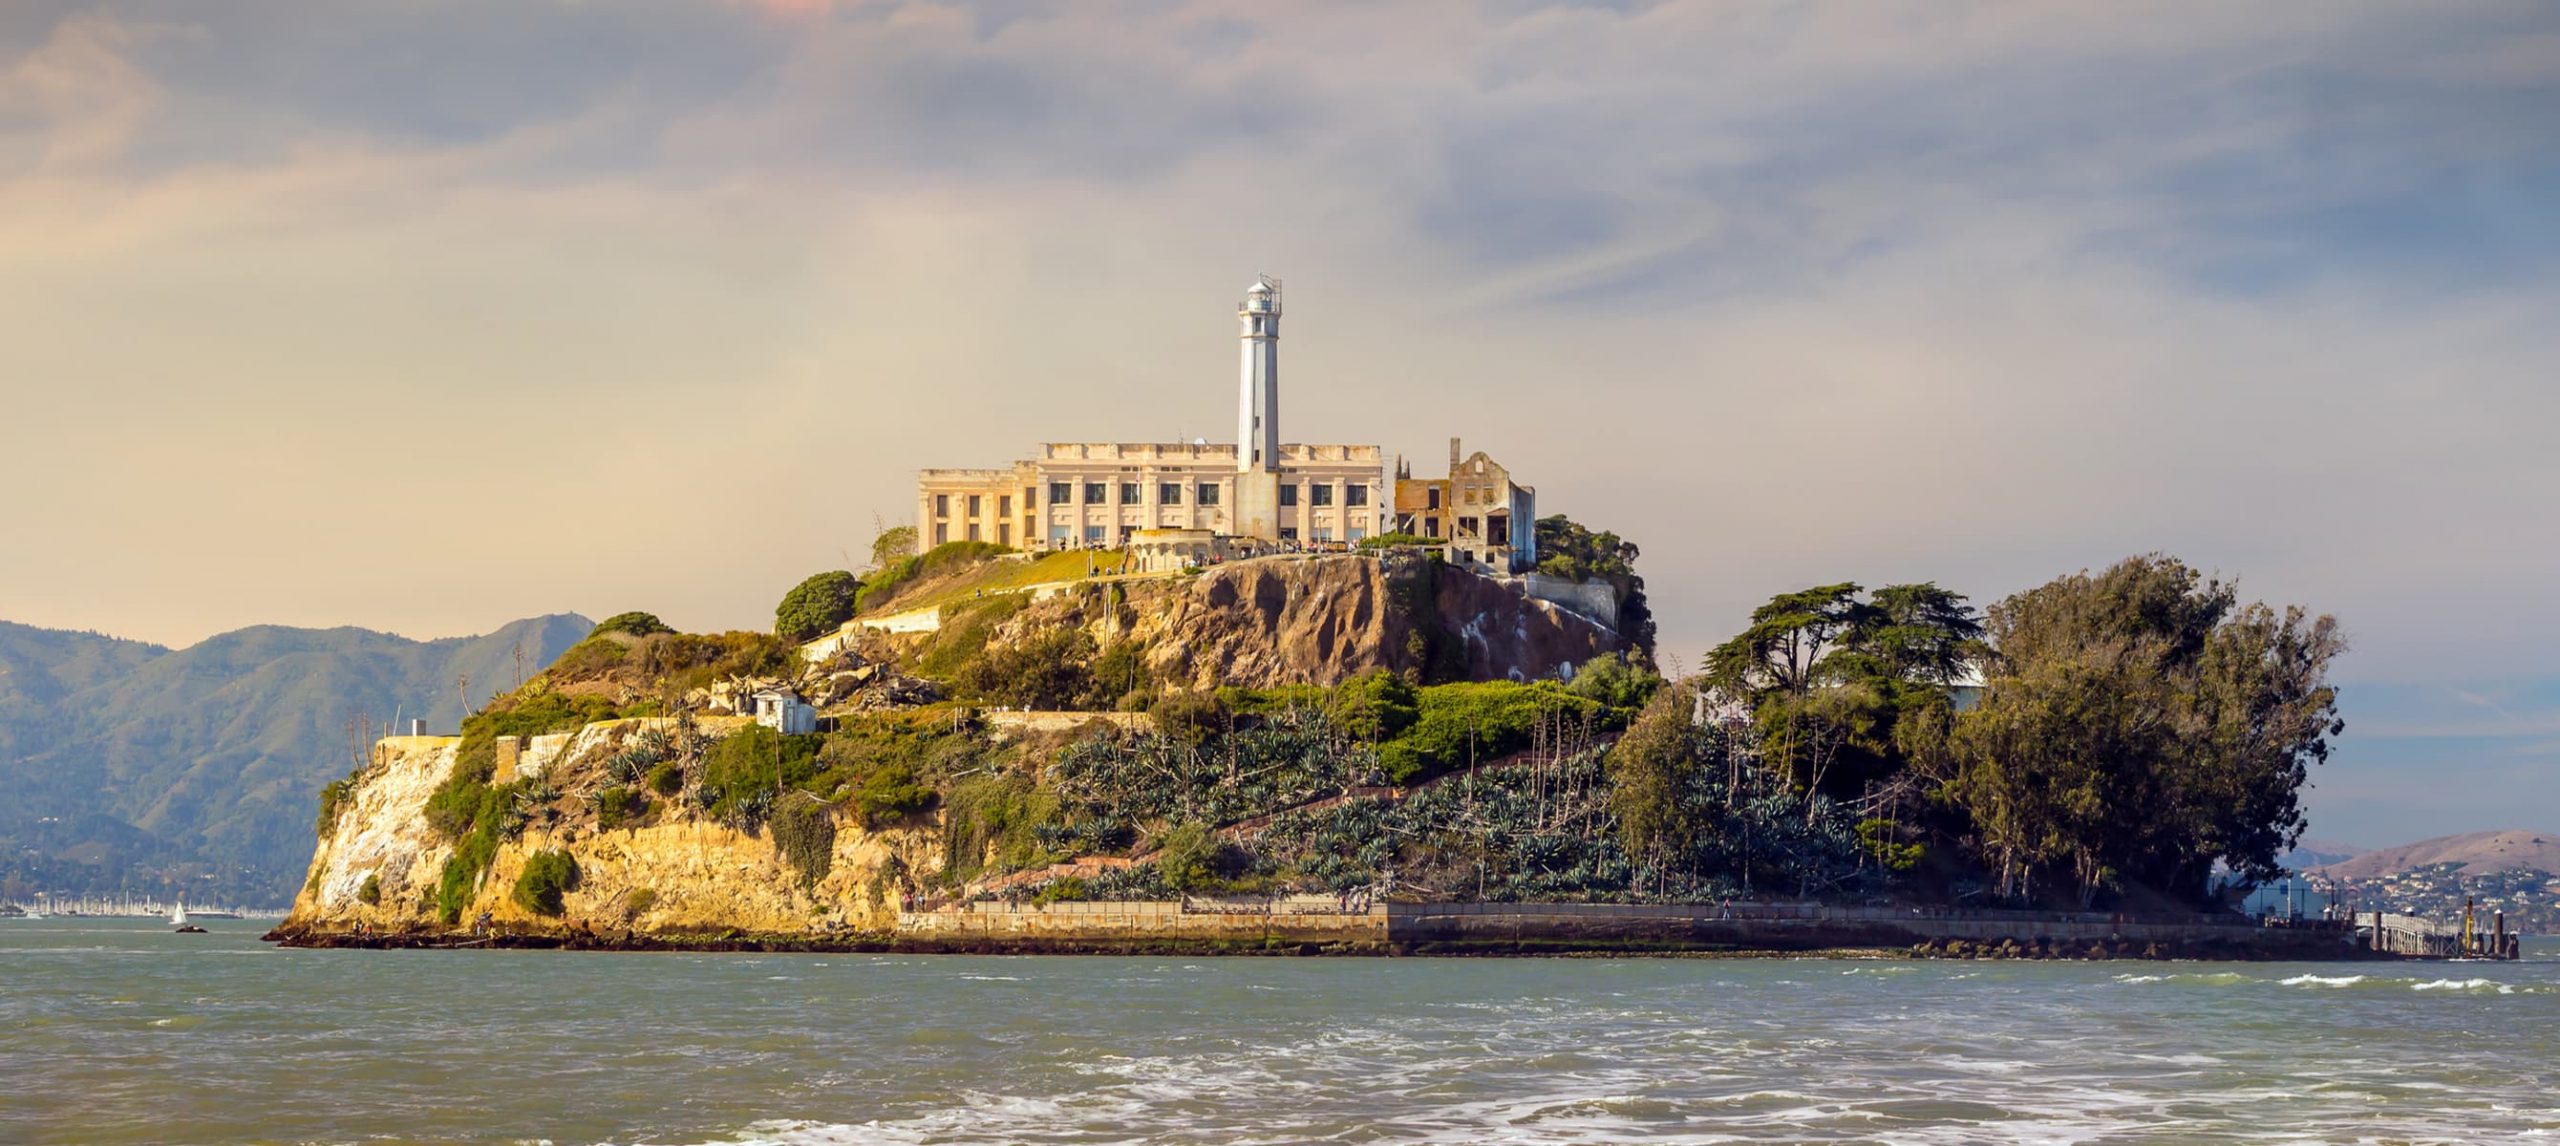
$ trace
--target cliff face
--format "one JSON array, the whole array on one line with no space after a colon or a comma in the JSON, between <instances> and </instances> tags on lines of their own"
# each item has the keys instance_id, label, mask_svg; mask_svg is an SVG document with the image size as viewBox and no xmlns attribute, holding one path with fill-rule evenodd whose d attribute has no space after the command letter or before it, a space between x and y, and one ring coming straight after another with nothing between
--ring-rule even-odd
<instances>
[{"instance_id":1,"label":"cliff face","mask_svg":"<svg viewBox=\"0 0 2560 1146\"><path fill-rule=\"evenodd\" d=\"M1223 686L1330 685L1371 670L1411 671L1437 679L1541 679L1626 647L1616 633L1600 622L1525 594L1520 586L1400 553L1381 560L1360 555L1249 561L1214 567L1196 576L1082 588L1041 601L1006 622L992 636L999 643L1016 642L1065 624L1087 627L1101 644L1136 641L1156 679L1206 691Z\"/></svg>"},{"instance_id":2,"label":"cliff face","mask_svg":"<svg viewBox=\"0 0 2560 1146\"><path fill-rule=\"evenodd\" d=\"M662 800L638 827L599 830L591 816L570 815L533 825L501 843L460 916L465 926L485 911L496 924L535 930L569 929L607 934L700 934L734 929L775 935L888 930L895 926L898 899L883 871L930 872L941 865L939 833L928 825L869 834L849 816L839 817L829 874L811 886L784 860L769 830L747 833L703 816L680 800ZM345 932L361 926L393 933L444 930L437 913L437 885L455 846L428 825L427 800L455 769L459 737L395 737L383 741L314 852L309 878L281 930L287 934ZM632 721L593 725L578 734L538 738L524 756L521 772L567 790L592 783ZM563 850L575 861L580 875L557 917L539 917L514 901L512 889L532 854ZM362 894L370 880L379 894L372 904Z\"/></svg>"}]
</instances>

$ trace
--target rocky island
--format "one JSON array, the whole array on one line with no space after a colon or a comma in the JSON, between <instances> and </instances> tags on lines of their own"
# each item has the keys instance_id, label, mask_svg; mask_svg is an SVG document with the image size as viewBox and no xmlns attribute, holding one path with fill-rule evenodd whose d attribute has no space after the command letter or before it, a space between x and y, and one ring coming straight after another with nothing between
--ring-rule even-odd
<instances>
[{"instance_id":1,"label":"rocky island","mask_svg":"<svg viewBox=\"0 0 2560 1146\"><path fill-rule=\"evenodd\" d=\"M2195 776L2221 774L2251 806L2177 808L2156 770L2057 775L2000 738L2050 716L2036 667L2000 647L2072 639L2059 618L2111 600L2150 607L2107 624L2186 625L2187 650L2162 633L2150 669L2192 663L2191 694L2132 697L2191 713L2225 702L2323 736L2334 726L2303 618L2243 607L2165 558L2062 579L1994 607L1990 628L1935 586L1831 587L1778 598L1695 678L1664 680L1645 642L1506 579L1444 562L1432 547L1393 540L1348 553L1283 554L1152 574L1092 554L1028 555L960 541L888 563L866 582L812 579L783 602L781 633L674 633L645 613L618 616L449 736L389 736L324 796L310 877L276 938L289 944L1061 951L1434 951L1915 949L1932 955L2353 955L2352 930L2267 927L2220 908L2204 877L2245 847L2283 844L2306 741L2263 744L2278 775L2246 777L2242 757L2206 760L2164 741L2150 754ZM1632 546L1555 517L1541 522L1556 572L1642 609ZM2148 800L2198 833L2067 817L2060 782ZM2253 643L2265 679L2254 693L2212 678ZM1994 666L1987 681L1961 675L1976 656Z\"/></svg>"}]
</instances>

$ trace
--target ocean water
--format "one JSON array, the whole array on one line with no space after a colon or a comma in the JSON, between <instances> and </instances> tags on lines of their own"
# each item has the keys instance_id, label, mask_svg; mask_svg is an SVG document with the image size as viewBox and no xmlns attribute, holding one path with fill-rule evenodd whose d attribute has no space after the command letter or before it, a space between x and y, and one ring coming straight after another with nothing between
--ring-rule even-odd
<instances>
[{"instance_id":1,"label":"ocean water","mask_svg":"<svg viewBox=\"0 0 2560 1146\"><path fill-rule=\"evenodd\" d=\"M2357 965L1917 962L1808 959L1242 959L281 951L257 943L258 923L216 921L212 935L179 936L150 921L0 920L0 1143L776 1143L1819 1142L1864 1143L2560 1142L2560 947L2536 940L2525 963Z\"/></svg>"}]
</instances>

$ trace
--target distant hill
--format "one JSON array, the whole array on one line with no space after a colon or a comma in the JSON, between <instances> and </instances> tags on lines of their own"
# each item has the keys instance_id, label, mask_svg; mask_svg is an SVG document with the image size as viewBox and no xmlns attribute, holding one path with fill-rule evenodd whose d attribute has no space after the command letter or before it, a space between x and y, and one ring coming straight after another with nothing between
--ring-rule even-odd
<instances>
[{"instance_id":1,"label":"distant hill","mask_svg":"<svg viewBox=\"0 0 2560 1146\"><path fill-rule=\"evenodd\" d=\"M2560 833L2515 829L2450 835L2367 852L2316 869L2322 874L2344 879L2367 879L2436 864L2453 863L2464 865L2463 871L2476 874L2498 871L2530 869L2560 873Z\"/></svg>"},{"instance_id":2,"label":"distant hill","mask_svg":"<svg viewBox=\"0 0 2560 1146\"><path fill-rule=\"evenodd\" d=\"M537 671L593 628L583 616L556 615L517 621L484 636L422 641L356 628L317 630L259 626L219 635L185 649L0 622L0 864L0 898L34 892L170 894L183 888L199 903L220 900L278 906L291 898L310 853L317 791L353 765L347 719L360 712L381 725L397 716L424 718L432 729L452 731L462 716L462 677L474 701L516 685L519 647L524 673Z\"/></svg>"},{"instance_id":3,"label":"distant hill","mask_svg":"<svg viewBox=\"0 0 2560 1146\"><path fill-rule=\"evenodd\" d=\"M2284 866L2294 870L2310 870L2346 861L2371 850L2361 846L2328 839L2305 838L2280 859Z\"/></svg>"}]
</instances>

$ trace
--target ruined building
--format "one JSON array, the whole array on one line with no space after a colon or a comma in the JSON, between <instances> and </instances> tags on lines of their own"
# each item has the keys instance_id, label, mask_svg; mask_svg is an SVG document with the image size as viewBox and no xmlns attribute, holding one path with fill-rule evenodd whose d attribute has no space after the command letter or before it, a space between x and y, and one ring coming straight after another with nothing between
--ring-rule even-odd
<instances>
[{"instance_id":1,"label":"ruined building","mask_svg":"<svg viewBox=\"0 0 2560 1146\"><path fill-rule=\"evenodd\" d=\"M1401 532L1448 542L1450 559L1500 573L1523 572L1535 565L1535 493L1481 451L1463 459L1453 438L1447 477L1415 479L1408 463L1373 445L1283 443L1279 420L1279 323L1282 313L1280 283L1266 276L1249 287L1239 310L1241 349L1237 443L1045 442L1034 456L1001 469L926 469L919 474L918 533L923 546L973 539L1019 549L1126 548L1163 561L1186 563L1273 550L1341 547L1381 534Z\"/></svg>"}]
</instances>

